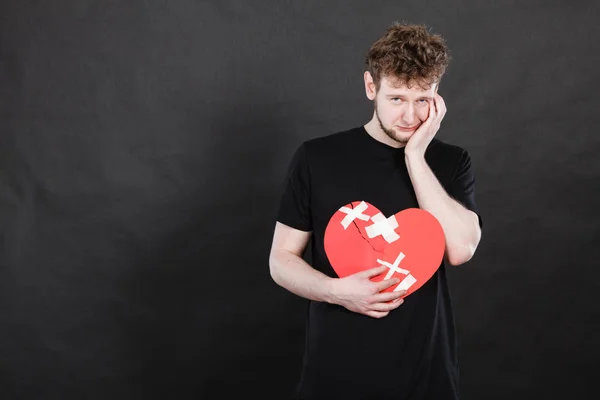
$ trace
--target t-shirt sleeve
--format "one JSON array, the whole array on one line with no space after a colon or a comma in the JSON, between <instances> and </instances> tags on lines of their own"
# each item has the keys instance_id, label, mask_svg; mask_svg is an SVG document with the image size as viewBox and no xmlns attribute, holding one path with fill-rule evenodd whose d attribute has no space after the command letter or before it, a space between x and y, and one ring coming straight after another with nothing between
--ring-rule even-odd
<instances>
[{"instance_id":1,"label":"t-shirt sleeve","mask_svg":"<svg viewBox=\"0 0 600 400\"><path fill-rule=\"evenodd\" d=\"M468 209L474 212L478 215L480 228L483 224L483 221L475 201L475 179L469 154L466 150L463 150L456 170L452 179L450 196L459 202Z\"/></svg>"},{"instance_id":2,"label":"t-shirt sleeve","mask_svg":"<svg viewBox=\"0 0 600 400\"><path fill-rule=\"evenodd\" d=\"M282 194L277 215L277 221L293 228L307 232L312 231L311 208L310 210L311 198L311 192L310 188L311 180L309 166L307 161L306 146L307 145L303 144L298 147L293 156L287 171Z\"/></svg>"}]
</instances>

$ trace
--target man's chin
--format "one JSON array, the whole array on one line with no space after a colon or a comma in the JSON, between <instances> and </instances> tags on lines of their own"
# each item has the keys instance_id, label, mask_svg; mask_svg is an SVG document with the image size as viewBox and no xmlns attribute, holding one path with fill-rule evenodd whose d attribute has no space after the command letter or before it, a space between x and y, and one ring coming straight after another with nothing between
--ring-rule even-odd
<instances>
[{"instance_id":1,"label":"man's chin","mask_svg":"<svg viewBox=\"0 0 600 400\"><path fill-rule=\"evenodd\" d=\"M392 132L386 132L390 138L401 144L407 144L414 132L409 132L399 131L393 128Z\"/></svg>"}]
</instances>

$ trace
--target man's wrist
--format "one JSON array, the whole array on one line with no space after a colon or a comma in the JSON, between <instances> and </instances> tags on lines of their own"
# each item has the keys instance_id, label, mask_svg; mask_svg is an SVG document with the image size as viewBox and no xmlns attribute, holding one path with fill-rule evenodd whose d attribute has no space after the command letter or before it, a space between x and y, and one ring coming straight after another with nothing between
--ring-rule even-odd
<instances>
[{"instance_id":1,"label":"man's wrist","mask_svg":"<svg viewBox=\"0 0 600 400\"><path fill-rule=\"evenodd\" d=\"M337 292L337 282L340 280L336 278L326 277L323 282L323 300L328 303L333 304L337 304L336 300L337 298L336 294Z\"/></svg>"},{"instance_id":2,"label":"man's wrist","mask_svg":"<svg viewBox=\"0 0 600 400\"><path fill-rule=\"evenodd\" d=\"M424 153L411 151L412 152L405 152L405 162L412 165L420 163L425 163L425 160Z\"/></svg>"}]
</instances>

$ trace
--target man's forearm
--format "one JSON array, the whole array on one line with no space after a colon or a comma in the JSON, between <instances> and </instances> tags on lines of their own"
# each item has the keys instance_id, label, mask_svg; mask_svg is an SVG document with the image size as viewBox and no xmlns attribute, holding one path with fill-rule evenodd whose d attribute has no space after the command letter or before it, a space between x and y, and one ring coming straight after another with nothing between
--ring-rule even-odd
<instances>
[{"instance_id":1,"label":"man's forearm","mask_svg":"<svg viewBox=\"0 0 600 400\"><path fill-rule=\"evenodd\" d=\"M275 250L271 253L269 261L271 276L276 283L282 287L297 295L310 300L325 302L331 301L331 286L334 279L316 270L300 257L286 250Z\"/></svg>"},{"instance_id":2,"label":"man's forearm","mask_svg":"<svg viewBox=\"0 0 600 400\"><path fill-rule=\"evenodd\" d=\"M430 212L440 223L444 231L446 243L446 258L451 265L459 265L468 261L472 257L479 242L481 233L476 215L448 195L422 156L416 156L406 155L405 159L409 174L420 208Z\"/></svg>"}]
</instances>

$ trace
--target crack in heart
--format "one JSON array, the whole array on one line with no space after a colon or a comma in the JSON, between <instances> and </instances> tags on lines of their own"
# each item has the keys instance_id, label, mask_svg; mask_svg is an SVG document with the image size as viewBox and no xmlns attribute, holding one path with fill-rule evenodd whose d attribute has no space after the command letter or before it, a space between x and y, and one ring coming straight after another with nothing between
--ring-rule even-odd
<instances>
[{"instance_id":1,"label":"crack in heart","mask_svg":"<svg viewBox=\"0 0 600 400\"><path fill-rule=\"evenodd\" d=\"M356 222L356 220L353 220L352 223L357 229L360 235L369 245L373 250L373 251L377 251L373 246L370 241L366 238L364 236L361 231ZM353 210L354 208L354 207L352 203L350 203L350 206Z\"/></svg>"}]
</instances>

